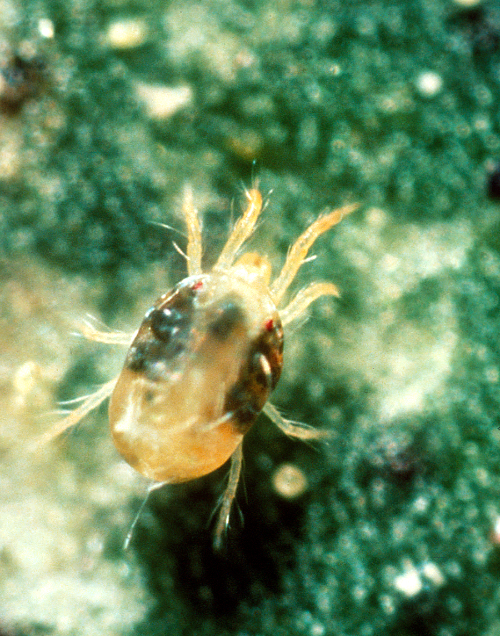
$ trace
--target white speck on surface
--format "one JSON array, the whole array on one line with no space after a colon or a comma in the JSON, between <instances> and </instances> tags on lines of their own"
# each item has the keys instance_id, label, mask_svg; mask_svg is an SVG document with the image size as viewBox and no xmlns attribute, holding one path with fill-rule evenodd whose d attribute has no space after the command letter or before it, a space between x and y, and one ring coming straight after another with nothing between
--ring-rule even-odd
<instances>
[{"instance_id":1,"label":"white speck on surface","mask_svg":"<svg viewBox=\"0 0 500 636\"><path fill-rule=\"evenodd\" d=\"M173 87L149 84L137 82L135 86L136 94L137 98L145 107L150 118L157 120L167 119L180 110L191 104L193 100L193 93L191 87L184 85Z\"/></svg>"},{"instance_id":2,"label":"white speck on surface","mask_svg":"<svg viewBox=\"0 0 500 636\"><path fill-rule=\"evenodd\" d=\"M307 488L308 485L306 476L300 468L292 464L285 463L279 466L272 477L272 481L274 489L279 495L287 499L293 499L303 494Z\"/></svg>"},{"instance_id":3,"label":"white speck on surface","mask_svg":"<svg viewBox=\"0 0 500 636\"><path fill-rule=\"evenodd\" d=\"M311 625L310 632L311 636L323 636L325 633L325 626L320 623L316 622Z\"/></svg>"},{"instance_id":4,"label":"white speck on surface","mask_svg":"<svg viewBox=\"0 0 500 636\"><path fill-rule=\"evenodd\" d=\"M126 49L135 48L142 45L146 40L148 33L147 25L142 19L121 19L110 23L106 35L106 39L109 45L115 49Z\"/></svg>"},{"instance_id":5,"label":"white speck on surface","mask_svg":"<svg viewBox=\"0 0 500 636\"><path fill-rule=\"evenodd\" d=\"M430 562L426 562L422 567L422 574L431 582L436 586L440 586L444 584L445 580L443 575L441 571L434 563Z\"/></svg>"},{"instance_id":6,"label":"white speck on surface","mask_svg":"<svg viewBox=\"0 0 500 636\"><path fill-rule=\"evenodd\" d=\"M425 71L420 74L417 78L416 83L417 88L422 95L426 97L433 97L439 93L442 89L443 83L442 79L440 75L434 72L430 71Z\"/></svg>"},{"instance_id":7,"label":"white speck on surface","mask_svg":"<svg viewBox=\"0 0 500 636\"><path fill-rule=\"evenodd\" d=\"M500 544L500 515L495 518L493 526L492 537L493 543L497 545Z\"/></svg>"},{"instance_id":8,"label":"white speck on surface","mask_svg":"<svg viewBox=\"0 0 500 636\"><path fill-rule=\"evenodd\" d=\"M409 598L416 596L422 589L423 585L418 571L413 567L409 567L405 572L394 579L394 587L400 592Z\"/></svg>"},{"instance_id":9,"label":"white speck on surface","mask_svg":"<svg viewBox=\"0 0 500 636\"><path fill-rule=\"evenodd\" d=\"M53 21L47 18L43 18L38 21L38 30L41 36L45 38L50 39L54 37L55 31Z\"/></svg>"},{"instance_id":10,"label":"white speck on surface","mask_svg":"<svg viewBox=\"0 0 500 636\"><path fill-rule=\"evenodd\" d=\"M416 512L423 513L428 509L429 504L429 500L427 497L423 496L419 496L413 503L413 507Z\"/></svg>"}]
</instances>

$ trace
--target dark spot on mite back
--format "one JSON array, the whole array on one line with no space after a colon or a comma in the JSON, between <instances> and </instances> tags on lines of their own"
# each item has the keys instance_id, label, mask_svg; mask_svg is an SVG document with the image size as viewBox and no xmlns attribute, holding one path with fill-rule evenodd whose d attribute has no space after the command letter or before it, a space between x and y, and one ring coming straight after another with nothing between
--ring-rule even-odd
<instances>
[{"instance_id":1,"label":"dark spot on mite back","mask_svg":"<svg viewBox=\"0 0 500 636\"><path fill-rule=\"evenodd\" d=\"M138 373L144 373L148 379L155 381L163 379L166 371L166 364L171 363L189 348L194 309L194 295L188 286L179 286L166 296L163 296L147 314L129 351L125 365L129 369Z\"/></svg>"},{"instance_id":2,"label":"dark spot on mite back","mask_svg":"<svg viewBox=\"0 0 500 636\"><path fill-rule=\"evenodd\" d=\"M234 385L227 396L226 405L231 404L235 407L230 411L236 414L234 421L239 432L243 434L247 432L255 420L262 409L261 402L259 398L259 394L254 394L247 387Z\"/></svg>"},{"instance_id":3,"label":"dark spot on mite back","mask_svg":"<svg viewBox=\"0 0 500 636\"><path fill-rule=\"evenodd\" d=\"M269 395L276 385L281 373L283 362L283 331L281 322L278 318L274 323L272 331L264 328L251 345L247 358L247 364L243 366L236 382L228 392L224 406L224 411L235 413L234 422L239 432L243 434L250 428L267 401ZM264 358L269 364L271 374L266 374L262 363Z\"/></svg>"},{"instance_id":4,"label":"dark spot on mite back","mask_svg":"<svg viewBox=\"0 0 500 636\"><path fill-rule=\"evenodd\" d=\"M149 316L149 319L151 323L151 328L155 336L164 343L168 343L175 338L175 336L189 325L190 321L190 317L174 308L172 309L167 307L164 309L154 309Z\"/></svg>"},{"instance_id":5,"label":"dark spot on mite back","mask_svg":"<svg viewBox=\"0 0 500 636\"><path fill-rule=\"evenodd\" d=\"M220 341L226 340L231 334L237 326L244 324L245 320L244 312L236 301L232 300L226 300L218 308L216 316L208 325L208 332L215 338Z\"/></svg>"},{"instance_id":6,"label":"dark spot on mite back","mask_svg":"<svg viewBox=\"0 0 500 636\"><path fill-rule=\"evenodd\" d=\"M159 371L164 369L167 362L171 362L187 349L187 338L182 339L179 337L169 343L165 343L150 337L141 340L138 335L135 342L131 347L125 363L125 366L130 370L139 373L144 373L148 379L153 381L162 379L159 375Z\"/></svg>"}]
</instances>

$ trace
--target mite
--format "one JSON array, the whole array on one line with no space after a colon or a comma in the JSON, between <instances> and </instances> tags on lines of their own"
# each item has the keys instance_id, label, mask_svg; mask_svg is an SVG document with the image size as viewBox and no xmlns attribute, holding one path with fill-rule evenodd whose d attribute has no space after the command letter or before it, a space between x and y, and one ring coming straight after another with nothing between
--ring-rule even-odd
<instances>
[{"instance_id":1,"label":"mite","mask_svg":"<svg viewBox=\"0 0 500 636\"><path fill-rule=\"evenodd\" d=\"M110 344L127 344L129 348L121 373L93 394L82 399L82 404L54 426L43 438L51 439L79 421L110 395L109 424L116 448L130 465L155 483L154 487L187 481L210 473L232 458L228 482L222 501L215 532L215 546L219 548L222 535L227 526L241 471L243 438L262 410L288 436L305 440L323 437L325 433L284 418L267 400L280 379L283 363L283 329L302 315L313 301L325 295L339 296L337 286L327 282L315 282L302 289L284 306L283 298L315 240L357 207L349 205L321 216L309 226L290 248L281 273L271 282L271 266L267 257L253 252L240 254L240 250L252 233L263 207L261 192L255 188L246 191L247 207L232 230L213 269L205 274L202 269L201 219L193 205L190 190L186 193L183 209L188 234L186 255L188 276L163 295L148 309L138 330L132 336L117 332L101 332L88 325L82 330L89 339Z\"/></svg>"}]
</instances>

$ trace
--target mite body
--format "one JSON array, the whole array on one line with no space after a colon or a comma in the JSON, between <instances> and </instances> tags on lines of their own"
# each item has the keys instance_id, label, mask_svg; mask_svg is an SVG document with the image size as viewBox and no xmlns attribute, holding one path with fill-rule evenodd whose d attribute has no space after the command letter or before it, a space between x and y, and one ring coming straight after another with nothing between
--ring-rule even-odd
<instances>
[{"instance_id":1,"label":"mite body","mask_svg":"<svg viewBox=\"0 0 500 636\"><path fill-rule=\"evenodd\" d=\"M141 473L156 481L171 483L185 481L210 473L229 459L266 402L280 375L282 364L283 333L278 312L267 295L259 293L246 277L247 269L237 266L226 272L191 276L181 282L170 292L159 299L147 314L129 350L124 366L111 397L109 412L110 425L115 444L127 461Z\"/></svg>"},{"instance_id":2,"label":"mite body","mask_svg":"<svg viewBox=\"0 0 500 636\"><path fill-rule=\"evenodd\" d=\"M320 438L324 433L284 418L266 401L280 378L283 362L283 327L302 315L313 301L324 295L338 295L338 289L331 283L313 283L300 291L284 308L280 308L283 297L316 238L354 210L356 206L348 206L319 217L297 240L290 249L281 274L271 283L271 266L266 256L248 252L237 258L240 248L252 233L262 208L261 193L255 188L246 192L247 207L233 229L213 269L204 274L201 265L202 249L200 221L188 191L183 208L188 232L187 258L188 276L156 301L147 312L138 330L132 336L111 332L100 332L87 325L83 331L89 339L109 343L130 345L122 373L95 393L83 399L82 404L44 436L48 440L76 423L110 395L109 420L114 443L128 463L158 485L186 481L210 473L232 458L228 484L222 500L215 536L216 547L227 525L240 474L242 460L241 441L262 410L289 436L304 439Z\"/></svg>"}]
</instances>

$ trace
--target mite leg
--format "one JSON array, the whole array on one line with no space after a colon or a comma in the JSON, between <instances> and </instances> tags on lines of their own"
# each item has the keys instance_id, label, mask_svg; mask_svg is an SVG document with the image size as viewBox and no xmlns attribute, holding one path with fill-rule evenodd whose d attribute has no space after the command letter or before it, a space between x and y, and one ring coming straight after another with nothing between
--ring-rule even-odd
<instances>
[{"instance_id":1,"label":"mite leg","mask_svg":"<svg viewBox=\"0 0 500 636\"><path fill-rule=\"evenodd\" d=\"M189 276L202 274L201 262L202 258L202 244L201 225L198 212L193 203L193 196L191 188L186 186L184 193L183 211L188 232L187 257L187 267Z\"/></svg>"},{"instance_id":2,"label":"mite leg","mask_svg":"<svg viewBox=\"0 0 500 636\"><path fill-rule=\"evenodd\" d=\"M340 296L338 288L333 283L314 283L299 291L289 304L282 310L279 311L283 326L285 326L302 315L310 304L320 297L327 295Z\"/></svg>"},{"instance_id":3,"label":"mite leg","mask_svg":"<svg viewBox=\"0 0 500 636\"><path fill-rule=\"evenodd\" d=\"M215 268L222 269L228 269L231 265L239 249L252 233L256 222L262 209L262 196L258 189L253 188L245 192L248 203L247 208L237 222L230 235L216 263Z\"/></svg>"},{"instance_id":4,"label":"mite leg","mask_svg":"<svg viewBox=\"0 0 500 636\"><path fill-rule=\"evenodd\" d=\"M236 492L240 476L242 464L242 445L240 444L231 457L231 465L226 489L222 497L221 508L219 512L218 519L215 531L214 542L214 549L219 550L222 544L222 538L224 531L228 528L229 524L230 511Z\"/></svg>"},{"instance_id":5,"label":"mite leg","mask_svg":"<svg viewBox=\"0 0 500 636\"><path fill-rule=\"evenodd\" d=\"M284 418L275 407L268 402L263 409L265 413L280 429L284 433L290 437L305 440L323 439L329 436L328 431L319 430L305 424L289 420Z\"/></svg>"},{"instance_id":6,"label":"mite leg","mask_svg":"<svg viewBox=\"0 0 500 636\"><path fill-rule=\"evenodd\" d=\"M78 327L82 335L87 339L95 342L120 345L129 346L135 337L136 333L127 333L119 331L110 330L106 331L101 331L95 328L91 322L86 320L78 324Z\"/></svg>"},{"instance_id":7,"label":"mite leg","mask_svg":"<svg viewBox=\"0 0 500 636\"><path fill-rule=\"evenodd\" d=\"M309 250L318 237L332 227L341 221L343 217L357 209L358 205L348 205L322 216L321 216L306 229L298 238L289 251L285 263L281 272L277 279L273 282L270 288L270 295L277 306L288 287L293 280L298 270L306 258Z\"/></svg>"},{"instance_id":8,"label":"mite leg","mask_svg":"<svg viewBox=\"0 0 500 636\"><path fill-rule=\"evenodd\" d=\"M80 398L83 402L80 406L72 411L65 417L54 425L31 444L30 447L35 450L50 442L54 439L79 422L90 412L99 406L112 393L119 376L105 384L95 392L87 396Z\"/></svg>"},{"instance_id":9,"label":"mite leg","mask_svg":"<svg viewBox=\"0 0 500 636\"><path fill-rule=\"evenodd\" d=\"M153 491L163 487L168 482L154 482L149 485L145 496L136 514L127 534L126 538L124 542L123 549L127 550L129 546L132 539L135 528L144 509L151 493Z\"/></svg>"}]
</instances>

